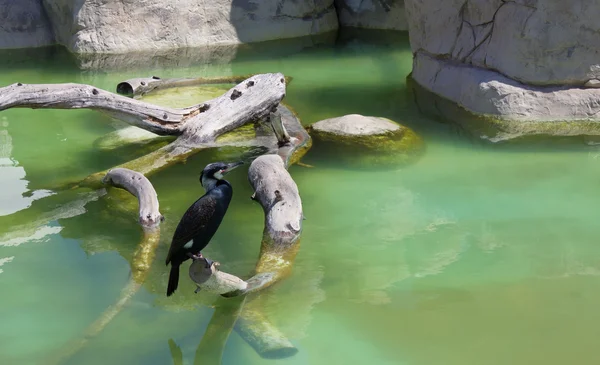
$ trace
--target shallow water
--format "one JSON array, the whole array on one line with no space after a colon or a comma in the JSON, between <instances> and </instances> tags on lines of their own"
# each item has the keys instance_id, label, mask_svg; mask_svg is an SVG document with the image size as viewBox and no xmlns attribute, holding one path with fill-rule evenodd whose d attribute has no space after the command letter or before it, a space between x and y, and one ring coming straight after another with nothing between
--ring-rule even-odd
<instances>
[{"instance_id":1,"label":"shallow water","mask_svg":"<svg viewBox=\"0 0 600 365\"><path fill-rule=\"evenodd\" d=\"M261 303L268 317L300 350L293 358L264 360L235 332L229 336L222 364L404 364L408 365L509 364L597 364L595 340L600 333L599 294L600 251L597 247L600 168L600 149L583 145L490 147L473 141L450 125L431 121L417 112L404 84L412 65L406 34L392 35L396 42L377 36L365 38L340 36L335 43L311 45L311 41L271 43L244 49L222 63L167 62L105 72L79 69L77 62L59 50L1 53L0 86L12 83L86 82L111 91L123 79L152 74L170 77L280 72L293 77L286 99L306 124L328 117L354 113L383 116L411 126L424 137L428 150L417 162L396 170L367 171L337 166L335 159L310 152L303 161L316 167L293 166L290 170L300 189L306 217L302 242L292 276L263 297ZM129 277L131 257L141 235L134 213L117 209L114 195L88 203L85 209L75 204L77 192L54 195L46 189L68 179L80 178L143 154L147 149L134 145L107 152L93 143L116 128L113 120L92 111L13 109L0 113L0 364L41 364L84 331L118 296ZM121 314L67 363L72 364L173 364L169 340L180 346L184 364L190 364L214 309L202 306L213 299L193 294L193 286L184 272L177 295L165 298L167 268L163 264L172 232L181 214L202 192L197 176L205 163L224 156L223 152L207 151L151 177L159 195L162 213L166 216L161 242L148 282ZM263 220L261 208L251 201L244 169L230 174L235 193L227 216L205 255L221 262L224 270L242 275L252 271L258 252ZM45 223L44 214L59 209L61 219Z\"/></svg>"}]
</instances>

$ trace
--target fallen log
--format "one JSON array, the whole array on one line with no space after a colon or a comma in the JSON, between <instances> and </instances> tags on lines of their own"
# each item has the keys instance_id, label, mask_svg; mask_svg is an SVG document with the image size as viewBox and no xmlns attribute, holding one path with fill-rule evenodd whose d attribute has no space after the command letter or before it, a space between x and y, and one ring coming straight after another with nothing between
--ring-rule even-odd
<instances>
[{"instance_id":1,"label":"fallen log","mask_svg":"<svg viewBox=\"0 0 600 365\"><path fill-rule=\"evenodd\" d=\"M241 76L215 77L185 78L175 78L163 79L157 76L142 78L135 78L123 81L117 85L116 92L121 95L137 98L145 95L151 92L170 88L217 84L227 84L231 83L236 84L240 83L254 75L243 75ZM287 85L291 82L292 78L286 75L285 79Z\"/></svg>"},{"instance_id":2,"label":"fallen log","mask_svg":"<svg viewBox=\"0 0 600 365\"><path fill-rule=\"evenodd\" d=\"M234 324L246 299L243 295L266 288L289 274L298 247L301 230L301 204L294 214L299 216L292 219L291 214L277 212L290 210L290 202L300 202L296 186L286 170L289 165L296 162L310 148L311 140L293 113L279 103L285 95L285 77L281 74L265 74L253 76L232 88L221 97L187 108L166 108L116 95L87 85L73 84L45 85L30 85L16 84L0 89L0 111L12 107L77 109L86 108L97 110L159 135L176 135L177 139L165 147L109 171L92 174L78 184L67 184L68 188L88 187L100 189L103 182L123 187L138 197L141 224L155 227L147 228L132 267L132 281L123 291L118 301L106 311L86 332L86 337L69 347L66 356L72 355L105 327L137 291L145 278L154 254L159 234L158 229L161 219L156 198L141 192L143 186L133 187L124 175L131 169L146 175L183 160L200 150L218 145L216 138L249 122L259 121L270 115L271 123L280 123L272 128L278 136L274 155L258 157L251 165L250 181L256 192L254 196L262 205L266 217L260 256L254 277L245 284L228 277L230 282L237 282L236 293L228 289L231 284L220 285L226 275L210 274L214 282L211 287L226 296L240 295L239 307L227 307L225 323ZM281 347L268 338L284 338L280 334L264 333L265 328L274 332L278 330L266 323L262 326L246 326L238 329L251 344L256 338L267 339L253 348L271 349ZM222 327L215 333L208 331L203 343L211 342L211 333L221 339L215 343L224 343L231 329ZM284 181L280 189L270 183L265 187L259 185L262 178ZM264 168L275 168L275 176L266 176ZM297 199L288 197L288 193L298 195ZM132 172L133 182L140 176ZM201 282L208 288L209 279ZM217 308L215 315L225 309ZM285 133L285 126L289 126L289 133ZM214 353L223 353L218 348ZM289 340L284 346L290 347ZM288 354L295 351L282 351Z\"/></svg>"},{"instance_id":3,"label":"fallen log","mask_svg":"<svg viewBox=\"0 0 600 365\"><path fill-rule=\"evenodd\" d=\"M0 89L0 111L16 107L72 109L87 108L100 111L133 125L157 134L176 134L176 140L158 150L115 167L130 169L148 176L174 164L184 162L189 157L204 149L227 145L228 142L217 141L217 138L246 123L254 122L267 116L275 108L284 116L292 114L284 106L278 106L286 91L285 77L280 73L254 75L232 88L222 96L196 106L181 109L161 107L104 91L89 85L73 84L35 85L14 84ZM57 192L80 188L103 189L102 180L109 170L104 170L90 175L81 180L63 183L50 189ZM31 230L24 227L16 227L3 235L9 239L17 239L31 235ZM266 147L270 150L277 147L273 138L260 136L251 144ZM46 224L54 218L54 214L42 213L47 219L37 222L37 226ZM294 128L295 118L283 118L287 128ZM10 217L0 217L0 225ZM188 126L190 130L183 134Z\"/></svg>"},{"instance_id":4,"label":"fallen log","mask_svg":"<svg viewBox=\"0 0 600 365\"><path fill-rule=\"evenodd\" d=\"M201 290L220 294L225 297L244 295L261 290L288 276L297 251L301 233L303 217L301 200L297 186L288 172L289 161L293 161L295 153L305 145L310 143L310 138L304 130L291 137L282 123L281 115L276 113L270 113L270 120L279 142L279 148L276 154L258 156L251 164L248 173L249 182L255 191L251 198L259 203L263 209L265 220L259 260L255 269L255 275L247 280L233 280L230 274L220 272L215 265L208 269L201 269L206 264L201 260L194 261L189 270L190 277Z\"/></svg>"},{"instance_id":5,"label":"fallen log","mask_svg":"<svg viewBox=\"0 0 600 365\"><path fill-rule=\"evenodd\" d=\"M89 85L68 83L64 84L33 84L29 85L18 83L0 88L0 111L10 108L35 108L72 109L86 108L100 111L125 122L150 131L159 135L185 135L181 144L194 144L210 142L220 135L251 121L266 117L270 111L276 107L285 95L285 78L281 73L255 75L245 80L228 91L222 96L204 103L184 108L171 108L159 106L112 93Z\"/></svg>"},{"instance_id":6,"label":"fallen log","mask_svg":"<svg viewBox=\"0 0 600 365\"><path fill-rule=\"evenodd\" d=\"M105 184L126 190L139 199L139 222L143 231L142 237L134 254L129 283L123 288L119 297L116 302L104 311L95 322L87 328L82 336L63 347L55 358L50 360L49 364L59 364L67 360L83 348L88 342L99 334L123 309L134 295L138 292L148 275L150 268L155 257L155 253L160 237L160 224L163 220L163 216L159 211L159 205L156 192L149 180L140 173L126 169L120 168L109 171L103 180Z\"/></svg>"},{"instance_id":7,"label":"fallen log","mask_svg":"<svg viewBox=\"0 0 600 365\"><path fill-rule=\"evenodd\" d=\"M233 311L228 305L224 310L216 309L213 318L220 318L239 314L240 320L227 320L245 340L264 358L282 358L294 355L298 351L276 327L271 324L258 308L249 308L243 304L247 301L252 301L255 297L245 295L259 292L274 284L288 276L299 248L303 217L301 200L297 186L287 171L291 163L300 159L310 146L311 138L302 127L298 119L290 112L284 115L285 119L293 116L296 123L292 123L294 132L290 134L283 125L281 113L270 113L270 121L277 137L279 147L274 154L260 156L253 161L248 172L249 181L255 191L252 198L262 206L265 218L260 252L254 275L245 281L230 274L218 272L217 267L202 271L202 275L198 275L199 267L204 266L204 262L194 261L190 267L190 277L202 291L214 291L224 297L238 297L243 295L243 300L234 302L240 307ZM222 337L224 333L207 331L200 345L206 341L213 343L226 343L223 341L210 340L211 337ZM222 354L223 347L213 355L219 359ZM222 328L223 332L231 331L231 327Z\"/></svg>"}]
</instances>

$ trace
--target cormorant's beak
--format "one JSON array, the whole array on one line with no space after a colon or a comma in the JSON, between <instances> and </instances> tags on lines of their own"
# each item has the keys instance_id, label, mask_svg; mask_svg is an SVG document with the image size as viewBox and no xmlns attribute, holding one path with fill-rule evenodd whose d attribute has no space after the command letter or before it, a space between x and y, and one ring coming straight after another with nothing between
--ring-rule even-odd
<instances>
[{"instance_id":1,"label":"cormorant's beak","mask_svg":"<svg viewBox=\"0 0 600 365\"><path fill-rule=\"evenodd\" d=\"M226 174L230 172L234 169L244 164L244 162L242 161L238 162L236 162L228 164L227 165L226 169L223 170L222 174Z\"/></svg>"}]
</instances>

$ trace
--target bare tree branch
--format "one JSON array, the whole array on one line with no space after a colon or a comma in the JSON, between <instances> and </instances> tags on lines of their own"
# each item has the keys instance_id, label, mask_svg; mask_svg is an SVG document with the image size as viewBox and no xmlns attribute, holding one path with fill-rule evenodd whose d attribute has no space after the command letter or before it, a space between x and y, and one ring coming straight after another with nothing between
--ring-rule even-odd
<instances>
[{"instance_id":1,"label":"bare tree branch","mask_svg":"<svg viewBox=\"0 0 600 365\"><path fill-rule=\"evenodd\" d=\"M0 111L10 108L32 108L75 109L86 108L100 111L131 124L160 135L176 135L181 134L181 123L190 117L199 113L205 108L203 104L181 109L163 107L111 93L107 91L88 85L68 83L64 84L24 84L19 83L0 88Z\"/></svg>"}]
</instances>

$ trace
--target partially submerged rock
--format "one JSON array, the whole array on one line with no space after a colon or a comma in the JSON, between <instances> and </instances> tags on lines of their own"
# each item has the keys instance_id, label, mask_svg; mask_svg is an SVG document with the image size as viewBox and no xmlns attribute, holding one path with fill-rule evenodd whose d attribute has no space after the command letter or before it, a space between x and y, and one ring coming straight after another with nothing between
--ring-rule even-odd
<instances>
[{"instance_id":1,"label":"partially submerged rock","mask_svg":"<svg viewBox=\"0 0 600 365\"><path fill-rule=\"evenodd\" d=\"M574 88L567 86L543 86L525 85L502 75L494 71L438 59L418 52L414 59L413 71L409 78L408 83L414 94L417 105L423 112L449 120L457 124L474 137L493 142L540 139L546 137L600 136L600 103L600 90L593 88Z\"/></svg>"},{"instance_id":2,"label":"partially submerged rock","mask_svg":"<svg viewBox=\"0 0 600 365\"><path fill-rule=\"evenodd\" d=\"M411 161L422 152L424 145L422 139L411 129L384 118L351 114L340 117L323 120L313 124L308 129L315 141L315 148L321 149L324 153L334 155L336 159L344 163L366 167L398 166Z\"/></svg>"},{"instance_id":3,"label":"partially submerged rock","mask_svg":"<svg viewBox=\"0 0 600 365\"><path fill-rule=\"evenodd\" d=\"M496 142L548 137L598 136L600 132L600 91L596 89L600 84L600 64L598 56L600 23L596 20L600 5L596 2L576 1L567 6L563 0L531 1L480 0L463 1L405 0L411 47L414 55L412 79L417 85L415 96L424 95L417 101L420 108L454 121L476 137Z\"/></svg>"}]
</instances>

